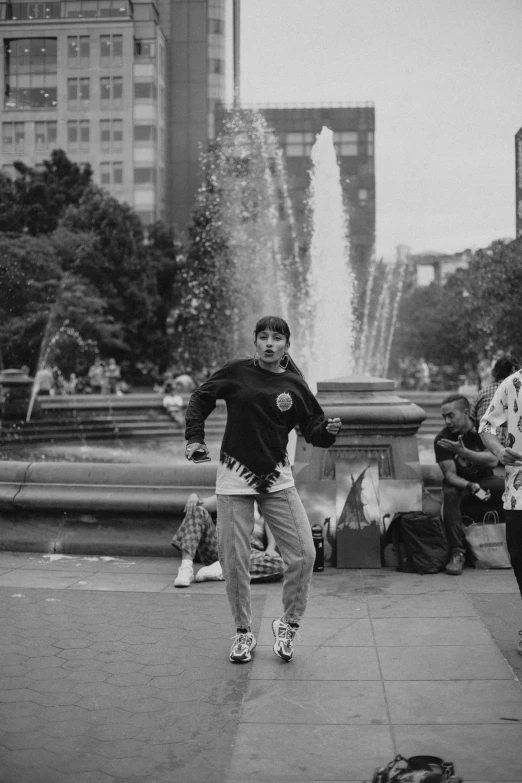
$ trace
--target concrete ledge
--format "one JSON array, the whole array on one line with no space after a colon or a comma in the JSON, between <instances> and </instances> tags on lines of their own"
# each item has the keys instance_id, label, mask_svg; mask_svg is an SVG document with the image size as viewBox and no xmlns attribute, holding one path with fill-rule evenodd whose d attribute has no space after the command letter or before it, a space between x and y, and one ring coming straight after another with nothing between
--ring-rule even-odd
<instances>
[{"instance_id":1,"label":"concrete ledge","mask_svg":"<svg viewBox=\"0 0 522 783\"><path fill-rule=\"evenodd\" d=\"M170 540L181 522L188 493L197 491L203 498L214 493L216 465L181 465L174 467L136 464L0 462L0 549L14 551L62 552L71 554L144 555L171 556L179 553L170 546Z\"/></svg>"}]
</instances>

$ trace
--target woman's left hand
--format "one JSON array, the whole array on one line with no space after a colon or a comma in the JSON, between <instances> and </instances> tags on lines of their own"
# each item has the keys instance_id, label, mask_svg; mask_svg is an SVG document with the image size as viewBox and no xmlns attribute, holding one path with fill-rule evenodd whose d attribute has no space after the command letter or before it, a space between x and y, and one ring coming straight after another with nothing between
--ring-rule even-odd
<instances>
[{"instance_id":1,"label":"woman's left hand","mask_svg":"<svg viewBox=\"0 0 522 783\"><path fill-rule=\"evenodd\" d=\"M338 435L341 429L341 419L338 417L334 418L329 418L327 424L326 429L328 433L334 435Z\"/></svg>"}]
</instances>

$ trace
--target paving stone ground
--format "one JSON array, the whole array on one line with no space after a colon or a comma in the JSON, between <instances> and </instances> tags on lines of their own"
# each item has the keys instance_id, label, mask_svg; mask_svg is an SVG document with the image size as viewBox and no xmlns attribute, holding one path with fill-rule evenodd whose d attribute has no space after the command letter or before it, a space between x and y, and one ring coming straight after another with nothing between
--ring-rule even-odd
<instances>
[{"instance_id":1,"label":"paving stone ground","mask_svg":"<svg viewBox=\"0 0 522 783\"><path fill-rule=\"evenodd\" d=\"M179 561L174 558L88 558L0 552L0 783L327 783L355 783L370 780L374 769L399 754L429 753L454 761L465 783L522 783L522 686L522 658L514 650L522 622L522 603L511 571L465 571L461 577L404 575L391 570L344 571L333 569L314 575L311 598L301 629L302 639L289 666L273 656L271 621L281 613L281 584L257 585L254 589L254 628L259 640L252 665L234 666L227 659L233 628L222 582L195 584L183 591L171 586Z\"/></svg>"}]
</instances>

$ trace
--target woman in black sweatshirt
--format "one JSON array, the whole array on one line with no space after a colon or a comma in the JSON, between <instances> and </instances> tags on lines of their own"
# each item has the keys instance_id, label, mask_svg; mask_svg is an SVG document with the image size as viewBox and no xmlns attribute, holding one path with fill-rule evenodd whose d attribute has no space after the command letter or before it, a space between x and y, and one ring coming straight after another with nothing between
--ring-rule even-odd
<instances>
[{"instance_id":1,"label":"woman in black sweatshirt","mask_svg":"<svg viewBox=\"0 0 522 783\"><path fill-rule=\"evenodd\" d=\"M196 461L209 456L204 437L204 422L215 407L217 399L224 399L227 407L227 422L222 443L216 483L219 557L225 578L226 588L237 630L229 659L235 663L249 662L256 643L251 626L250 578L249 573L250 539L254 523L254 500L258 503L266 522L273 534L285 564L282 617L273 621L274 653L287 663L292 658L294 638L306 605L315 556L309 521L296 490L287 451L289 433L298 425L306 441L325 449L333 444L341 426L340 418L326 420L322 410L301 374L289 356L290 332L287 322L277 316L266 316L257 323L254 332L255 355L253 359L236 360L226 364L192 393L186 413L186 458Z\"/></svg>"}]
</instances>

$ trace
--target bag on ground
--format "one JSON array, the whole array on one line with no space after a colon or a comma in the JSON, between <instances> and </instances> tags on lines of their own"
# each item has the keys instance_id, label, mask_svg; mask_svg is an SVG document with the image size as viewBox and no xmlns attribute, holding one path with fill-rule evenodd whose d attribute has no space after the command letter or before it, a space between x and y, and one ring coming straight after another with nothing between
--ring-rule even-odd
<instances>
[{"instance_id":1,"label":"bag on ground","mask_svg":"<svg viewBox=\"0 0 522 783\"><path fill-rule=\"evenodd\" d=\"M417 756L407 759L398 754L395 759L385 767L377 769L372 778L372 783L462 783L461 779L456 776L453 763L444 761L440 758L432 756Z\"/></svg>"},{"instance_id":2,"label":"bag on ground","mask_svg":"<svg viewBox=\"0 0 522 783\"><path fill-rule=\"evenodd\" d=\"M398 563L397 570L422 574L430 574L443 571L449 558L449 551L445 531L440 517L435 514L430 514L420 511L402 512L395 515L385 535L385 543L391 541L397 556Z\"/></svg>"},{"instance_id":3,"label":"bag on ground","mask_svg":"<svg viewBox=\"0 0 522 783\"><path fill-rule=\"evenodd\" d=\"M511 565L506 543L506 527L504 522L500 522L497 511L489 511L480 523L474 522L463 529L474 566L480 569L510 568Z\"/></svg>"}]
</instances>

